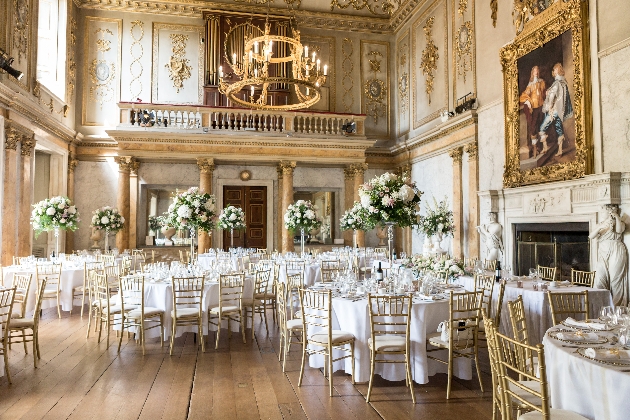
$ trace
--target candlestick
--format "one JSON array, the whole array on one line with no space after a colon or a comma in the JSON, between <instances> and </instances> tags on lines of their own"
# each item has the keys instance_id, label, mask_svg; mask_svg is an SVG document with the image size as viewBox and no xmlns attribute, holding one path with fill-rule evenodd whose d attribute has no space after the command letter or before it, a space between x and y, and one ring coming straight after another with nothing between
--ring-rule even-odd
<instances>
[{"instance_id":1,"label":"candlestick","mask_svg":"<svg viewBox=\"0 0 630 420\"><path fill-rule=\"evenodd\" d=\"M324 65L324 70L323 72L324 76L327 76L327 73L328 65Z\"/></svg>"}]
</instances>

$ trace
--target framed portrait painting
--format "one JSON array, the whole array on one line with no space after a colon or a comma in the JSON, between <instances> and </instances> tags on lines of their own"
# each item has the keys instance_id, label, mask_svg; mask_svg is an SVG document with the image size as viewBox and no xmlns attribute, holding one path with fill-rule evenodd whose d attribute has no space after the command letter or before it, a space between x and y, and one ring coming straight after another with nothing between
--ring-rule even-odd
<instances>
[{"instance_id":1,"label":"framed portrait painting","mask_svg":"<svg viewBox=\"0 0 630 420\"><path fill-rule=\"evenodd\" d=\"M512 43L503 47L500 54L504 74L506 157L504 184L506 188L551 181L579 178L591 172L592 150L590 143L591 123L590 106L590 77L588 73L588 35L583 28L587 26L586 8L580 0L570 0L565 2L556 2L527 23L523 31Z\"/></svg>"}]
</instances>

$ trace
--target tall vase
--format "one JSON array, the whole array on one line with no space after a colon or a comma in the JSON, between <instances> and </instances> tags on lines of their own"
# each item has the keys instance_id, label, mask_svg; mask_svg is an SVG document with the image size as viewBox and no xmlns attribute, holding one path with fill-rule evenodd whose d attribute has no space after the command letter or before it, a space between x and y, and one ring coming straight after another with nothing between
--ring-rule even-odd
<instances>
[{"instance_id":1,"label":"tall vase","mask_svg":"<svg viewBox=\"0 0 630 420\"><path fill-rule=\"evenodd\" d=\"M233 245L234 239L234 230L232 227L230 230L230 248L234 248L234 243Z\"/></svg>"},{"instance_id":2,"label":"tall vase","mask_svg":"<svg viewBox=\"0 0 630 420\"><path fill-rule=\"evenodd\" d=\"M304 257L305 249L305 229L303 228L301 228L301 236L300 240L301 244L301 256Z\"/></svg>"},{"instance_id":3,"label":"tall vase","mask_svg":"<svg viewBox=\"0 0 630 420\"><path fill-rule=\"evenodd\" d=\"M440 245L443 239L443 235L441 232L437 232L434 237L435 237L434 246L434 251L436 255L446 254L445 253L447 252L442 249Z\"/></svg>"},{"instance_id":4,"label":"tall vase","mask_svg":"<svg viewBox=\"0 0 630 420\"><path fill-rule=\"evenodd\" d=\"M387 230L388 245L389 253L390 267L392 263L393 265L393 248L394 232L393 228L395 224L396 223L390 222L386 222Z\"/></svg>"},{"instance_id":5,"label":"tall vase","mask_svg":"<svg viewBox=\"0 0 630 420\"><path fill-rule=\"evenodd\" d=\"M358 232L355 228L355 230L353 230L353 248L357 248L357 240Z\"/></svg>"},{"instance_id":6,"label":"tall vase","mask_svg":"<svg viewBox=\"0 0 630 420\"><path fill-rule=\"evenodd\" d=\"M194 239L196 235L196 230L194 227L190 227L190 233L191 241L190 250L190 254L189 263L192 264L194 255Z\"/></svg>"},{"instance_id":7,"label":"tall vase","mask_svg":"<svg viewBox=\"0 0 630 420\"><path fill-rule=\"evenodd\" d=\"M105 237L105 242L104 246L105 250L105 253L107 253L109 249L108 239L109 235L109 229L106 228Z\"/></svg>"},{"instance_id":8,"label":"tall vase","mask_svg":"<svg viewBox=\"0 0 630 420\"><path fill-rule=\"evenodd\" d=\"M55 255L58 259L59 255L59 227L57 226L54 227L55 245Z\"/></svg>"}]
</instances>

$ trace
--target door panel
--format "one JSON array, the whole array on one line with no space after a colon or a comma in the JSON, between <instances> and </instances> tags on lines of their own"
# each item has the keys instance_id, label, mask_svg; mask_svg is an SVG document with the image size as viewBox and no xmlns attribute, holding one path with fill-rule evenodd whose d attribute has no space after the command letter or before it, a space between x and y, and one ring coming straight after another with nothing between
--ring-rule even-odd
<instances>
[{"instance_id":1,"label":"door panel","mask_svg":"<svg viewBox=\"0 0 630 420\"><path fill-rule=\"evenodd\" d=\"M265 186L224 186L223 192L224 202L223 207L230 205L244 209L246 218L246 231L234 231L234 247L257 248L266 248L266 243L267 229L266 225L267 209L267 191ZM230 231L224 231L223 236L223 243L226 250L230 247Z\"/></svg>"}]
</instances>

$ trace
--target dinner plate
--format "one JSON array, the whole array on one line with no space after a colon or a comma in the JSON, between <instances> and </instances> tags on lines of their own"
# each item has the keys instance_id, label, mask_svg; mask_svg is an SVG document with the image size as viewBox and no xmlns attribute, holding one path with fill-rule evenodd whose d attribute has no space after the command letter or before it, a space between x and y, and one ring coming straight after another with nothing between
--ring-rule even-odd
<instances>
[{"instance_id":1,"label":"dinner plate","mask_svg":"<svg viewBox=\"0 0 630 420\"><path fill-rule=\"evenodd\" d=\"M630 366L630 358L625 358L615 359L591 357L585 354L589 348L587 346L582 348L577 348L576 353L585 358L599 363L616 366ZM605 350L607 351L614 350L614 348L602 347L595 347L594 350Z\"/></svg>"},{"instance_id":2,"label":"dinner plate","mask_svg":"<svg viewBox=\"0 0 630 420\"><path fill-rule=\"evenodd\" d=\"M581 330L598 332L599 331L610 331L613 329L607 326L603 329L596 329L575 325L570 324L566 323L564 320L560 322L560 324L567 327ZM590 320L585 320L587 321L582 321L588 323L594 322ZM597 322L600 324L602 323Z\"/></svg>"},{"instance_id":3,"label":"dinner plate","mask_svg":"<svg viewBox=\"0 0 630 420\"><path fill-rule=\"evenodd\" d=\"M582 330L577 332L573 330L567 330L562 329L548 332L548 335L553 338L560 341L572 344L582 344L586 345L599 344L603 344L608 342L608 338L601 336L596 336L599 337L595 340L573 340L565 338L559 338L558 335L560 333L569 335L571 334L578 335Z\"/></svg>"}]
</instances>

